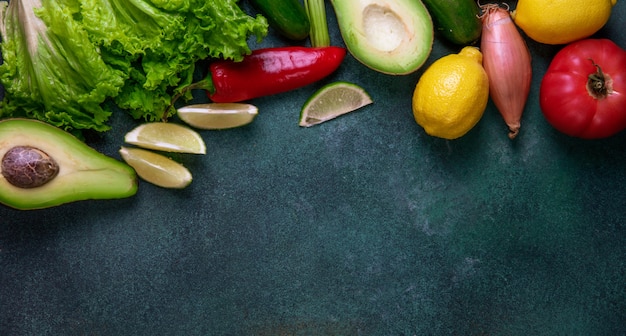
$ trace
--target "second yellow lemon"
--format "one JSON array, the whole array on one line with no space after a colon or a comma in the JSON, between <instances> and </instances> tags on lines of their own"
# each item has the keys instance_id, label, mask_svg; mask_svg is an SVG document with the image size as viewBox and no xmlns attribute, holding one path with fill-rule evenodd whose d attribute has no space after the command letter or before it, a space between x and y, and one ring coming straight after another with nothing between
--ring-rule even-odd
<instances>
[{"instance_id":1,"label":"second yellow lemon","mask_svg":"<svg viewBox=\"0 0 626 336\"><path fill-rule=\"evenodd\" d=\"M451 54L443 57L434 62L423 74L417 84L413 95L412 106L415 119L418 124L423 127L427 134L446 139L455 139L461 137L476 125L481 118L485 110L489 96L488 79L482 64L482 54L476 47L465 47L457 54Z\"/></svg>"},{"instance_id":2,"label":"second yellow lemon","mask_svg":"<svg viewBox=\"0 0 626 336\"><path fill-rule=\"evenodd\" d=\"M516 24L533 40L546 44L566 44L590 36L602 28L608 21L613 7L618 0L519 0L516 9L511 13Z\"/></svg>"}]
</instances>

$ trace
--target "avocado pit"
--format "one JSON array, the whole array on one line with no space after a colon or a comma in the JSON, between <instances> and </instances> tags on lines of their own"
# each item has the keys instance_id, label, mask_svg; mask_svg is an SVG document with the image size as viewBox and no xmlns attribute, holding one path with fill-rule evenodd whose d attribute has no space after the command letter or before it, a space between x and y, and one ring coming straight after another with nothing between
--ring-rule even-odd
<instances>
[{"instance_id":1,"label":"avocado pit","mask_svg":"<svg viewBox=\"0 0 626 336\"><path fill-rule=\"evenodd\" d=\"M44 185L56 177L59 171L59 166L55 160L42 150L31 146L17 146L8 150L3 157L1 167L4 178L11 184L19 188L27 189L32 188L36 188Z\"/></svg>"}]
</instances>

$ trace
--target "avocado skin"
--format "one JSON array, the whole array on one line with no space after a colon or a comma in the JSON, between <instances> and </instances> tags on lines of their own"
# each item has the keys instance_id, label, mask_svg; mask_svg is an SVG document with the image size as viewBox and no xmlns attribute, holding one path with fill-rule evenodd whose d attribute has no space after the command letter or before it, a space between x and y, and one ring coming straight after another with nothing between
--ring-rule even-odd
<instances>
[{"instance_id":1,"label":"avocado skin","mask_svg":"<svg viewBox=\"0 0 626 336\"><path fill-rule=\"evenodd\" d=\"M30 146L41 149L56 160L59 165L59 171L56 177L41 187L25 189L11 185L0 173L0 203L13 208L21 210L41 209L60 205L66 203L90 199L110 199L130 197L137 192L137 177L135 171L129 166L124 163L97 151L67 132L43 122L29 119L14 118L0 121L0 160L10 148L17 146Z\"/></svg>"},{"instance_id":2,"label":"avocado skin","mask_svg":"<svg viewBox=\"0 0 626 336\"><path fill-rule=\"evenodd\" d=\"M387 1L365 0L330 0L335 12L340 32L347 48L354 58L371 69L389 75L407 75L416 71L425 63L431 53L434 40L434 31L432 19L426 7L421 0L395 0ZM376 25L385 20L368 20L368 17L374 17L373 12L378 13L379 18L393 16L398 17L404 26L407 37L393 50L376 48L376 44L384 44L386 40L394 40L393 34L386 34L385 29L380 29ZM374 31L385 32L377 36L368 36L368 31Z\"/></svg>"},{"instance_id":3,"label":"avocado skin","mask_svg":"<svg viewBox=\"0 0 626 336\"><path fill-rule=\"evenodd\" d=\"M467 45L477 41L481 34L482 28L481 22L479 18L480 12L480 8L475 0L422 0L432 16L437 32L446 39L454 44L463 45Z\"/></svg>"}]
</instances>

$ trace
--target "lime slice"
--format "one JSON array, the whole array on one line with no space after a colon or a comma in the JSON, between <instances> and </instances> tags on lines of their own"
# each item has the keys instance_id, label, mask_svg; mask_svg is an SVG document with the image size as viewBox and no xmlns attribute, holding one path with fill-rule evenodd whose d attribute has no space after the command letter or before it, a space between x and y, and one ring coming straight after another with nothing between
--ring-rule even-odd
<instances>
[{"instance_id":1,"label":"lime slice","mask_svg":"<svg viewBox=\"0 0 626 336\"><path fill-rule=\"evenodd\" d=\"M254 105L242 103L209 103L205 104L199 104L189 105L178 109L177 112L180 119L191 126L196 128L214 130L234 128L246 125L252 122L258 113L258 108Z\"/></svg>"},{"instance_id":2,"label":"lime slice","mask_svg":"<svg viewBox=\"0 0 626 336\"><path fill-rule=\"evenodd\" d=\"M136 145L144 148L172 152L176 152L198 154L206 154L206 146L201 136L195 131L188 127L179 124L162 122L154 122L152 123L146 123L139 126L129 132L125 135L125 141L130 144Z\"/></svg>"},{"instance_id":3,"label":"lime slice","mask_svg":"<svg viewBox=\"0 0 626 336\"><path fill-rule=\"evenodd\" d=\"M352 83L340 81L325 85L312 95L305 104L301 112L299 125L305 127L309 127L337 117L356 110L373 102L369 94L361 87Z\"/></svg>"},{"instance_id":4,"label":"lime slice","mask_svg":"<svg viewBox=\"0 0 626 336\"><path fill-rule=\"evenodd\" d=\"M126 163L136 170L137 175L146 181L158 186L165 188L174 188L181 189L189 185L192 180L192 176L188 169L179 163L163 155L147 150L136 148L121 147L119 152Z\"/></svg>"}]
</instances>

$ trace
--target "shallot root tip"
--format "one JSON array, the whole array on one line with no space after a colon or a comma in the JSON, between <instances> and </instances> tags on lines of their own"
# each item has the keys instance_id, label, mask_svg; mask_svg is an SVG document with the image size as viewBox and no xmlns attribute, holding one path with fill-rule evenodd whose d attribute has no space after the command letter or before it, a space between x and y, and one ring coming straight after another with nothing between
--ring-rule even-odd
<instances>
[{"instance_id":1,"label":"shallot root tip","mask_svg":"<svg viewBox=\"0 0 626 336\"><path fill-rule=\"evenodd\" d=\"M511 140L515 139L518 134L519 134L520 127L519 125L514 127L509 126L509 131L508 136Z\"/></svg>"}]
</instances>

